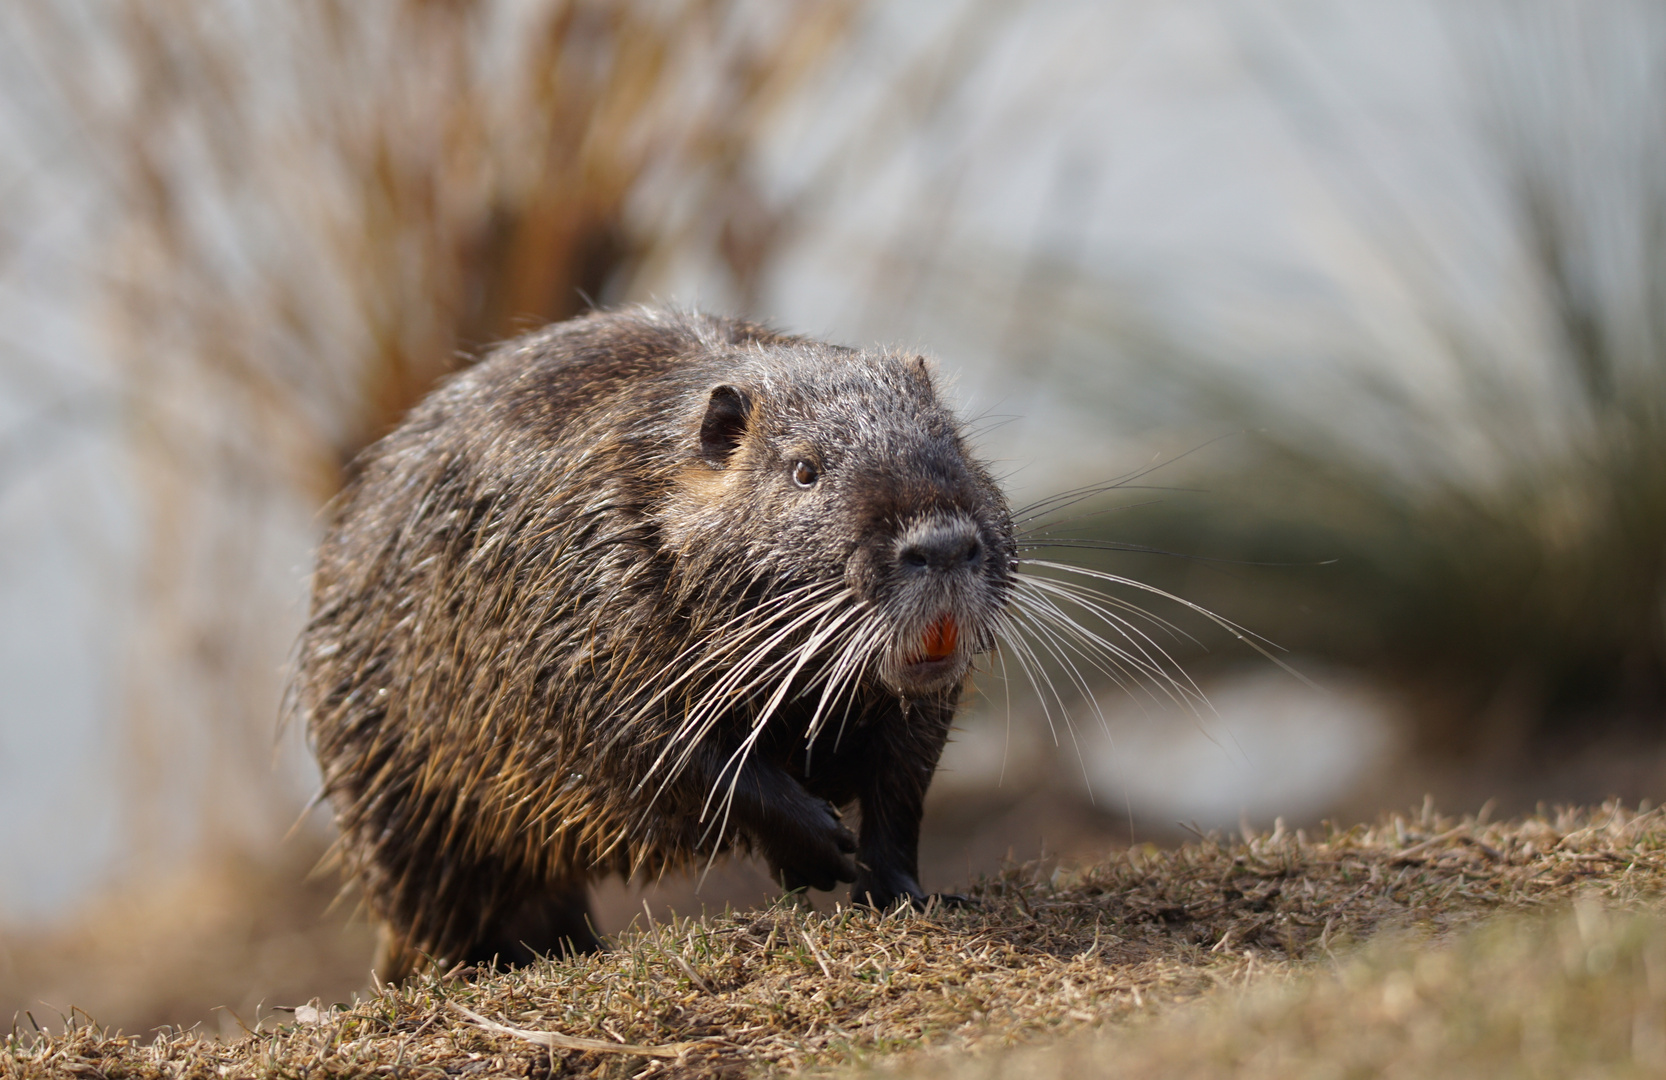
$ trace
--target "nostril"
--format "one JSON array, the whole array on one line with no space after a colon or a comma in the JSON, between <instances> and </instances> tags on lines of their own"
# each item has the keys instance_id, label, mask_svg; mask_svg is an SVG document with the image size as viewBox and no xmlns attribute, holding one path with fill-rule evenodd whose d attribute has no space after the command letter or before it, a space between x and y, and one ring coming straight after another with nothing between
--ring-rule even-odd
<instances>
[{"instance_id":1,"label":"nostril","mask_svg":"<svg viewBox=\"0 0 1666 1080\"><path fill-rule=\"evenodd\" d=\"M935 524L910 530L896 550L898 562L904 569L915 570L931 568L941 571L947 571L978 564L983 556L983 545L973 524L967 520L951 523Z\"/></svg>"}]
</instances>

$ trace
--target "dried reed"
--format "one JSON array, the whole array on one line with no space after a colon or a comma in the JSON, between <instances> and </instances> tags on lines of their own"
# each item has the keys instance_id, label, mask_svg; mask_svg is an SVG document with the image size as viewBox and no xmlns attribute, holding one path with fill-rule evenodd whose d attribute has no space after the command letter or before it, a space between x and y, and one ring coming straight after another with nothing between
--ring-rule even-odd
<instances>
[{"instance_id":1,"label":"dried reed","mask_svg":"<svg viewBox=\"0 0 1666 1080\"><path fill-rule=\"evenodd\" d=\"M789 5L551 1L529 4L405 0L370 6L338 0L254 7L134 0L92 11L36 0L6 13L4 31L39 77L21 114L58 118L65 142L90 170L109 226L107 248L94 253L142 533L125 697L130 844L141 852L177 847L162 838L206 829L209 842L269 844L296 809L293 788L273 781L270 759L281 660L293 638L300 584L287 568L303 559L317 508L335 491L343 465L437 380L483 346L526 327L627 295L640 269L689 249L711 251L739 294L751 289L779 230L753 179L751 156L774 111L842 35L850 0L797 0Z\"/></svg>"}]
</instances>

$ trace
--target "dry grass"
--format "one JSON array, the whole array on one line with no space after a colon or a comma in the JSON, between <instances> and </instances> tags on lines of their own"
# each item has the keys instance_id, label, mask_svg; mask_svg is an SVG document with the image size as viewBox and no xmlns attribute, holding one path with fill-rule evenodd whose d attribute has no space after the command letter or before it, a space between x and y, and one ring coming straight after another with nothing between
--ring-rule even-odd
<instances>
[{"instance_id":1,"label":"dry grass","mask_svg":"<svg viewBox=\"0 0 1666 1080\"><path fill-rule=\"evenodd\" d=\"M200 1025L205 1032L229 1038L239 1032L236 1016L253 1016L263 1001L285 1003L320 995L347 997L364 985L375 932L364 920L347 918L351 905L334 905L340 887L334 875L307 874L323 853L323 839L307 836L267 862L237 856L198 859L186 867L137 878L46 927L0 923L0 1019L30 1011L43 1024L62 1026L57 1016L74 1006L126 1031L151 1032L163 1025Z\"/></svg>"},{"instance_id":2,"label":"dry grass","mask_svg":"<svg viewBox=\"0 0 1666 1080\"><path fill-rule=\"evenodd\" d=\"M1419 815L1312 837L1280 830L1241 841L1209 837L1168 852L1140 847L1079 869L1016 868L973 885L978 907L885 915L843 908L825 914L793 907L655 924L620 935L612 953L490 977L464 971L389 989L353 1004L247 1020L260 1028L238 1042L220 1042L189 1031L142 1042L85 1025L59 1035L15 1034L0 1052L0 1076L359 1075L385 1066L398 1073L714 1076L870 1063L923 1048L941 1071L984 1068L966 1057L1096 1026L1118 1028L1137 1015L1322 968L1347 945L1391 929L1444 939L1495 913L1555 909L1575 898L1612 908L1648 908L1666 885L1666 816L1609 805L1595 811L1558 811L1507 824ZM1549 951L1513 954L1484 935L1441 954L1457 995L1497 963L1546 964ZM1421 947L1379 950L1349 969L1365 988L1422 972ZM1611 945L1627 967L1662 940L1654 923L1612 922ZM1310 982L1291 1004L1242 1016L1297 1017L1337 996ZM1257 1033L1244 1018L1243 1054L1274 1037L1301 1042L1301 1033ZM1514 992L1554 1012L1558 999L1524 983ZM1350 1021L1343 1002L1324 1015L1342 1038ZM522 1033L482 1028L457 1008ZM1144 1038L1195 1043L1160 1031Z\"/></svg>"},{"instance_id":3,"label":"dry grass","mask_svg":"<svg viewBox=\"0 0 1666 1080\"><path fill-rule=\"evenodd\" d=\"M1580 903L1553 917L1506 917L1444 943L1394 936L1338 967L1177 1012L1154 1024L1075 1035L1046 1045L981 1056L922 1054L888 1061L868 1075L901 1073L920 1080L1021 1076L1035 1080L1202 1077L1266 1078L1347 1077L1421 1078L1495 1076L1657 1077L1666 1074L1666 919L1611 911L1598 903Z\"/></svg>"}]
</instances>

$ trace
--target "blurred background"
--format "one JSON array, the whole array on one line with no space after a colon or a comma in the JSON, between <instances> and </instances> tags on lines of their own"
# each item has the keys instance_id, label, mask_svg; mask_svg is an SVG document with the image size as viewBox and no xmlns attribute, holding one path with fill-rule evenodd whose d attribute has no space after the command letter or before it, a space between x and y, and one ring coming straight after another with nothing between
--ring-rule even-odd
<instances>
[{"instance_id":1,"label":"blurred background","mask_svg":"<svg viewBox=\"0 0 1666 1080\"><path fill-rule=\"evenodd\" d=\"M1193 710L1139 685L1126 690L1037 642L1037 682L992 662L939 776L926 826L925 885L948 888L1011 857L1074 856L1197 830L1306 826L1422 802L1505 815L1547 800L1659 799L1666 784L1666 79L1666 8L1649 2L1027 1L298 0L287 4L21 0L0 7L0 1007L54 1025L74 1005L129 1031L200 1022L231 1033L276 1005L344 998L367 982L371 935L330 874L308 876L330 838L300 733L276 730L284 665L305 611L309 552L344 465L441 377L509 335L598 306L640 301L697 305L852 344L894 342L936 355L1017 505L1081 485L1120 482L1057 516L1054 558L1145 582L1248 628L1277 663L1180 602L1123 591L1183 631L1163 643L1210 699ZM600 890L604 930L654 912L766 898L762 874L734 865L705 882Z\"/></svg>"}]
</instances>

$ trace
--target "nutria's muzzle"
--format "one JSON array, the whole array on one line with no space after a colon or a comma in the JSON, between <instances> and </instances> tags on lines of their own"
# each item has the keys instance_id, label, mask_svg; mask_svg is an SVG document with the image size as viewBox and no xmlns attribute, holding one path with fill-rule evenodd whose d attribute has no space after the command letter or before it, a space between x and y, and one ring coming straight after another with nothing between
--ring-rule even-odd
<instances>
[{"instance_id":1,"label":"nutria's muzzle","mask_svg":"<svg viewBox=\"0 0 1666 1080\"><path fill-rule=\"evenodd\" d=\"M903 528L892 546L892 572L886 576L885 607L896 629L882 679L893 689L909 698L942 691L962 679L976 655L992 647L993 629L1003 597L1005 568L987 556L991 549L976 520L960 515L930 515Z\"/></svg>"}]
</instances>

